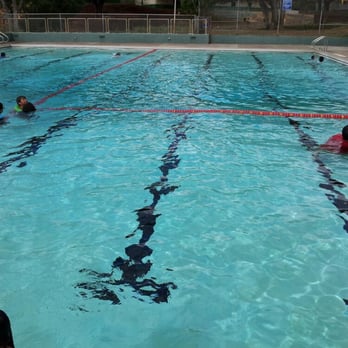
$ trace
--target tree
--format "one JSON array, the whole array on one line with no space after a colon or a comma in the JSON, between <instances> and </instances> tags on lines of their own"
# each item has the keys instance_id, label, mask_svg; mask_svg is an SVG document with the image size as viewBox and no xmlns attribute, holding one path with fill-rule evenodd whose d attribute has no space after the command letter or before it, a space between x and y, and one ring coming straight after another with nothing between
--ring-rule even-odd
<instances>
[{"instance_id":1,"label":"tree","mask_svg":"<svg viewBox=\"0 0 348 348\"><path fill-rule=\"evenodd\" d=\"M194 14L199 16L204 15L219 1L217 0L177 0L178 8L180 9L180 13L183 14Z\"/></svg>"},{"instance_id":2,"label":"tree","mask_svg":"<svg viewBox=\"0 0 348 348\"><path fill-rule=\"evenodd\" d=\"M10 13L16 14L22 9L23 5L23 0L15 1L17 0L0 0L0 2L1 6L5 13L9 14Z\"/></svg>"},{"instance_id":3,"label":"tree","mask_svg":"<svg viewBox=\"0 0 348 348\"><path fill-rule=\"evenodd\" d=\"M81 6L85 4L86 0L41 0L31 1L25 0L25 6L24 10L27 12L42 13L72 13L80 10Z\"/></svg>"},{"instance_id":4,"label":"tree","mask_svg":"<svg viewBox=\"0 0 348 348\"><path fill-rule=\"evenodd\" d=\"M330 11L330 7L331 3L335 1L336 0L317 0L317 7L318 11L321 11L323 6L323 11L328 12Z\"/></svg>"},{"instance_id":5,"label":"tree","mask_svg":"<svg viewBox=\"0 0 348 348\"><path fill-rule=\"evenodd\" d=\"M104 0L94 0L92 1L96 8L96 13L102 13L103 11Z\"/></svg>"},{"instance_id":6,"label":"tree","mask_svg":"<svg viewBox=\"0 0 348 348\"><path fill-rule=\"evenodd\" d=\"M283 4L283 0L259 0L259 4L264 16L265 25L267 29L274 29L278 27L278 24L283 25L284 21L284 11L282 10ZM303 6L305 10L309 6L315 7L314 11L321 12L322 10L325 14L330 11L330 5L336 0L309 0L303 1L297 0L299 1L294 1L294 5L300 10Z\"/></svg>"},{"instance_id":7,"label":"tree","mask_svg":"<svg viewBox=\"0 0 348 348\"><path fill-rule=\"evenodd\" d=\"M0 0L0 4L6 15L10 15L12 12L13 16L13 20L11 21L10 19L9 24L9 30L12 31L17 31L18 29L18 12L22 9L23 5L23 0L19 0L18 2L15 0Z\"/></svg>"},{"instance_id":8,"label":"tree","mask_svg":"<svg viewBox=\"0 0 348 348\"><path fill-rule=\"evenodd\" d=\"M273 29L277 28L279 20L279 12L280 1L282 0L259 0L259 4L262 11L264 15L264 19L265 25L267 29Z\"/></svg>"},{"instance_id":9,"label":"tree","mask_svg":"<svg viewBox=\"0 0 348 348\"><path fill-rule=\"evenodd\" d=\"M38 0L34 1L26 0L0 0L0 4L5 13L9 14L12 13L15 17L19 12L48 13L55 13L59 12L64 13L74 12L80 9L82 5L87 1L83 0Z\"/></svg>"}]
</instances>

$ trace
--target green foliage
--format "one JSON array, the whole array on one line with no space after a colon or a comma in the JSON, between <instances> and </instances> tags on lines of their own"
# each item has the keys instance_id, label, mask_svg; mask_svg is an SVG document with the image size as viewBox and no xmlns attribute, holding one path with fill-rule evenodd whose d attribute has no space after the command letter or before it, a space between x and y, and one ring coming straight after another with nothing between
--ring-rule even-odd
<instances>
[{"instance_id":1,"label":"green foliage","mask_svg":"<svg viewBox=\"0 0 348 348\"><path fill-rule=\"evenodd\" d=\"M85 0L38 0L32 1L28 0L24 0L22 11L26 12L39 13L55 13L60 12L64 13L75 12L79 11L86 2Z\"/></svg>"},{"instance_id":2,"label":"green foliage","mask_svg":"<svg viewBox=\"0 0 348 348\"><path fill-rule=\"evenodd\" d=\"M299 10L302 11L314 11L320 9L322 4L323 4L325 9L328 10L330 6L330 4L334 2L336 0L293 0L293 9Z\"/></svg>"},{"instance_id":3,"label":"green foliage","mask_svg":"<svg viewBox=\"0 0 348 348\"><path fill-rule=\"evenodd\" d=\"M201 14L199 15L204 15L207 10L214 7L214 5L218 2L220 1L216 0L181 0L180 3L180 7L179 9L181 14L187 14L196 15Z\"/></svg>"},{"instance_id":4,"label":"green foliage","mask_svg":"<svg viewBox=\"0 0 348 348\"><path fill-rule=\"evenodd\" d=\"M314 11L316 6L317 0L293 0L293 9L303 11Z\"/></svg>"},{"instance_id":5,"label":"green foliage","mask_svg":"<svg viewBox=\"0 0 348 348\"><path fill-rule=\"evenodd\" d=\"M198 11L197 5L197 1L193 0L181 0L180 3L180 8L179 10L181 14L197 14L197 9Z\"/></svg>"}]
</instances>

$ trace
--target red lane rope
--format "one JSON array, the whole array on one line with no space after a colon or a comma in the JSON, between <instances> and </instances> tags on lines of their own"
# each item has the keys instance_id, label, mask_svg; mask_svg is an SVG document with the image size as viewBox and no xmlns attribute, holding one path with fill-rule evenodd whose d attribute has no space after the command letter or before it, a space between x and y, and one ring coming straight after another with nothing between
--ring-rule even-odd
<instances>
[{"instance_id":1,"label":"red lane rope","mask_svg":"<svg viewBox=\"0 0 348 348\"><path fill-rule=\"evenodd\" d=\"M95 74L82 79L76 82L66 86L55 92L50 94L45 97L44 97L35 103L36 105L40 105L44 103L49 99L62 93L77 86L82 84L89 80L96 78L106 73L121 67L124 65L128 64L146 56L153 53L158 50L154 49L151 50L133 58L106 69Z\"/></svg>"},{"instance_id":2,"label":"red lane rope","mask_svg":"<svg viewBox=\"0 0 348 348\"><path fill-rule=\"evenodd\" d=\"M292 112L257 110L229 109L141 109L115 108L111 107L107 108L97 107L58 107L56 108L46 108L43 110L56 110L60 111L65 110L85 110L106 111L127 112L132 113L136 112L143 113L178 113L182 114L193 113L216 113L244 115L269 116L282 117L310 118L340 119L348 119L348 114L324 113L314 113Z\"/></svg>"}]
</instances>

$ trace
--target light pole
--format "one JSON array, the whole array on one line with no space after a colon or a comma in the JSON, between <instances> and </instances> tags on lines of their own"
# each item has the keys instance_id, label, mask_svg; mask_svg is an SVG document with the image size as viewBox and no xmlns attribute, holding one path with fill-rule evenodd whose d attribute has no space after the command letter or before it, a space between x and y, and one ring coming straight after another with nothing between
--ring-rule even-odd
<instances>
[{"instance_id":1,"label":"light pole","mask_svg":"<svg viewBox=\"0 0 348 348\"><path fill-rule=\"evenodd\" d=\"M320 15L319 22L319 35L321 32L321 27L323 15L324 1L325 0L322 0L321 3Z\"/></svg>"},{"instance_id":2,"label":"light pole","mask_svg":"<svg viewBox=\"0 0 348 348\"><path fill-rule=\"evenodd\" d=\"M176 22L175 24L176 20L176 14L177 0L174 0L174 6L173 21L173 34L175 34L175 32L176 26L175 28Z\"/></svg>"},{"instance_id":3,"label":"light pole","mask_svg":"<svg viewBox=\"0 0 348 348\"><path fill-rule=\"evenodd\" d=\"M278 15L277 30L277 35L279 35L280 25L281 14L282 2L283 4L282 0L279 0L279 4Z\"/></svg>"},{"instance_id":4,"label":"light pole","mask_svg":"<svg viewBox=\"0 0 348 348\"><path fill-rule=\"evenodd\" d=\"M239 28L239 14L240 0L238 0L237 3L237 9L236 24L236 30L240 29Z\"/></svg>"}]
</instances>

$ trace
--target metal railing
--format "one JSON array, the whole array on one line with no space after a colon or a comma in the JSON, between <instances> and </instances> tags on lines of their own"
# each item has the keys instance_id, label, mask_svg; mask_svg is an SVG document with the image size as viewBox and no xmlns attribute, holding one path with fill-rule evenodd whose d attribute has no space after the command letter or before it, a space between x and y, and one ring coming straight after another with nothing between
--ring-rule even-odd
<instances>
[{"instance_id":1,"label":"metal railing","mask_svg":"<svg viewBox=\"0 0 348 348\"><path fill-rule=\"evenodd\" d=\"M121 13L106 13L102 14L84 13L54 13L31 13L21 14L17 16L6 14L0 17L0 31L10 33L16 32L37 33L138 33L161 34L217 34L228 35L261 33L261 35L272 35L275 30L264 31L265 25L262 13L257 8L252 11L232 10L228 12L226 7L219 6L216 10L222 17L218 17L212 13L213 17L202 17L190 15ZM348 23L321 23L319 34L314 15L286 14L284 26L277 30L276 34L297 35L301 34L309 36L324 35L333 36L332 31L348 35Z\"/></svg>"},{"instance_id":2,"label":"metal railing","mask_svg":"<svg viewBox=\"0 0 348 348\"><path fill-rule=\"evenodd\" d=\"M311 46L313 50L316 50L327 51L328 45L328 38L325 36L319 36L311 42ZM321 43L321 45L318 44Z\"/></svg>"},{"instance_id":3,"label":"metal railing","mask_svg":"<svg viewBox=\"0 0 348 348\"><path fill-rule=\"evenodd\" d=\"M0 43L7 43L9 42L9 38L5 33L1 32L0 33Z\"/></svg>"},{"instance_id":4,"label":"metal railing","mask_svg":"<svg viewBox=\"0 0 348 348\"><path fill-rule=\"evenodd\" d=\"M49 32L88 33L141 33L186 34L208 34L208 19L196 16L143 14L108 14L103 15L83 14L26 14L18 16L9 16L1 20L2 25L0 29L7 32L25 32L36 33Z\"/></svg>"}]
</instances>

